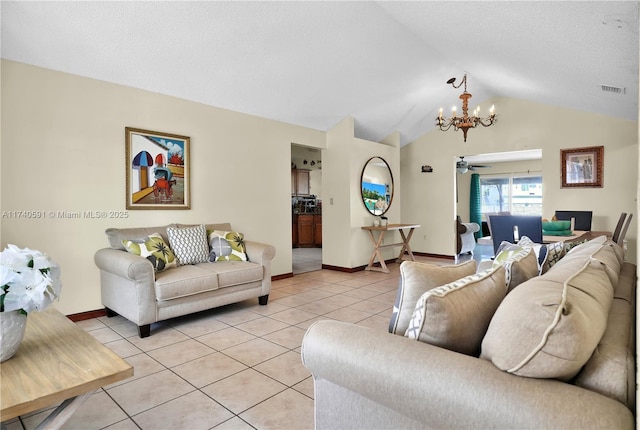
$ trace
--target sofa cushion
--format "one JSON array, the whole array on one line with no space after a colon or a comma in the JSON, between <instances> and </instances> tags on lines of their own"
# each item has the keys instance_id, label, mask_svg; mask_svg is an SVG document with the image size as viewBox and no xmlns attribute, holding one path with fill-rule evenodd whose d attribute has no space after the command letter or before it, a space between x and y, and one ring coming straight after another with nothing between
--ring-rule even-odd
<instances>
[{"instance_id":1,"label":"sofa cushion","mask_svg":"<svg viewBox=\"0 0 640 430\"><path fill-rule=\"evenodd\" d=\"M248 261L244 239L244 235L239 232L214 230L207 232L208 236L209 250L209 256L208 260L212 262L231 261Z\"/></svg>"},{"instance_id":2,"label":"sofa cushion","mask_svg":"<svg viewBox=\"0 0 640 430\"><path fill-rule=\"evenodd\" d=\"M493 267L503 265L505 269L505 280L507 287L507 293L520 284L538 275L538 263L533 247L512 244L508 243L497 255L494 260Z\"/></svg>"},{"instance_id":3,"label":"sofa cushion","mask_svg":"<svg viewBox=\"0 0 640 430\"><path fill-rule=\"evenodd\" d=\"M429 290L420 297L416 304L414 313L405 335L411 339L417 340L469 355L477 355L480 349L481 343L493 315L506 294L505 269L504 265L499 265L487 271L471 275L451 283Z\"/></svg>"},{"instance_id":4,"label":"sofa cushion","mask_svg":"<svg viewBox=\"0 0 640 430\"><path fill-rule=\"evenodd\" d=\"M167 227L167 233L171 247L177 258L179 265L197 264L208 261L209 253L206 234L206 227L203 225L188 227Z\"/></svg>"},{"instance_id":5,"label":"sofa cushion","mask_svg":"<svg viewBox=\"0 0 640 430\"><path fill-rule=\"evenodd\" d=\"M576 379L575 384L615 399L629 406L629 387L628 372L633 363L632 350L628 347L633 333L631 329L631 315L630 304L623 300L615 299L612 306L604 336Z\"/></svg>"},{"instance_id":6,"label":"sofa cushion","mask_svg":"<svg viewBox=\"0 0 640 430\"><path fill-rule=\"evenodd\" d=\"M635 410L635 302L636 266L629 263L624 263L619 276L619 281L614 290L614 300L608 319L606 331L596 349L575 380L575 384L617 400L628 406L631 410Z\"/></svg>"},{"instance_id":7,"label":"sofa cushion","mask_svg":"<svg viewBox=\"0 0 640 430\"><path fill-rule=\"evenodd\" d=\"M204 292L219 289L218 275L215 271L211 271L197 265L184 265L168 271L163 272L157 275L155 285L156 298L161 301L174 299L197 294Z\"/></svg>"},{"instance_id":8,"label":"sofa cushion","mask_svg":"<svg viewBox=\"0 0 640 430\"><path fill-rule=\"evenodd\" d=\"M404 335L414 312L416 303L422 294L431 289L446 284L475 273L476 269L476 260L470 260L466 262L456 265L440 266L432 264L409 261L405 261L401 263L400 268L401 278L389 326L389 332L395 334Z\"/></svg>"},{"instance_id":9,"label":"sofa cushion","mask_svg":"<svg viewBox=\"0 0 640 430\"><path fill-rule=\"evenodd\" d=\"M613 296L613 287L601 263L587 254L580 258L570 259L564 258L545 274L525 282L508 294L498 308L490 324L482 344L481 358L489 360L500 369L521 376L541 378L555 378L567 380L575 376L590 357L604 333Z\"/></svg>"},{"instance_id":10,"label":"sofa cushion","mask_svg":"<svg viewBox=\"0 0 640 430\"><path fill-rule=\"evenodd\" d=\"M256 263L239 261L229 261L228 263L222 264L213 264L209 263L199 264L197 266L216 274L218 279L218 285L220 288L229 287L242 284L247 284L253 282L260 282L264 277L264 269L262 265Z\"/></svg>"},{"instance_id":11,"label":"sofa cushion","mask_svg":"<svg viewBox=\"0 0 640 430\"><path fill-rule=\"evenodd\" d=\"M153 233L146 237L135 239L126 239L121 241L121 245L124 249L133 254L144 257L152 263L155 272L160 272L169 268L176 266L176 257L170 248L163 239L159 233Z\"/></svg>"}]
</instances>

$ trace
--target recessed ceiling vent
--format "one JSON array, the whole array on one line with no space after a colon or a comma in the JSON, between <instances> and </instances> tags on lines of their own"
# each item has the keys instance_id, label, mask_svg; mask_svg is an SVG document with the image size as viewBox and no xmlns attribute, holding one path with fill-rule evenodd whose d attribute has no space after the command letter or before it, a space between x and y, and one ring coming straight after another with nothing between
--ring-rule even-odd
<instances>
[{"instance_id":1,"label":"recessed ceiling vent","mask_svg":"<svg viewBox=\"0 0 640 430\"><path fill-rule=\"evenodd\" d=\"M601 90L606 93L619 94L625 94L626 90L624 87L618 87L610 85L607 85L601 84Z\"/></svg>"}]
</instances>

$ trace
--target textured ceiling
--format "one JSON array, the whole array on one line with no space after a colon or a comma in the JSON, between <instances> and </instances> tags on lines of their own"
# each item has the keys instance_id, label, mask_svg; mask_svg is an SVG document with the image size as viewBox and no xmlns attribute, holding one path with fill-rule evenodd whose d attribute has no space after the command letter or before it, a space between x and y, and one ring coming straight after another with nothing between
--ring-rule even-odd
<instances>
[{"instance_id":1,"label":"textured ceiling","mask_svg":"<svg viewBox=\"0 0 640 430\"><path fill-rule=\"evenodd\" d=\"M465 1L443 2L201 2L189 1L65 2L1 2L1 54L3 58L152 91L325 131L349 115L355 119L357 137L378 141L397 130L404 145L433 129L439 106L449 110L461 92L445 84L447 79L468 73L468 89L473 95L472 108L494 96L517 98L633 120L638 120L638 91L639 24L638 1L501 2ZM604 93L601 84L625 88L625 94Z\"/></svg>"}]
</instances>

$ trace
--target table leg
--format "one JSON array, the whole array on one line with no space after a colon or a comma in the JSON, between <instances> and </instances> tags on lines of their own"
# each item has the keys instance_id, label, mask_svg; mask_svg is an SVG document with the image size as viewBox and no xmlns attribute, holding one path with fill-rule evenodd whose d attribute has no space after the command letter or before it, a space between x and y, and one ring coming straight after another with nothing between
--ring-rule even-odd
<instances>
[{"instance_id":1,"label":"table leg","mask_svg":"<svg viewBox=\"0 0 640 430\"><path fill-rule=\"evenodd\" d=\"M399 262L403 261L403 256L405 252L406 251L409 255L412 261L415 261L415 258L409 245L409 242L413 234L415 228L411 228L407 236L405 236L404 232L401 228L399 231L403 241L403 245L401 250L397 261Z\"/></svg>"},{"instance_id":2,"label":"table leg","mask_svg":"<svg viewBox=\"0 0 640 430\"><path fill-rule=\"evenodd\" d=\"M380 231L379 234L378 239L376 240L372 230L368 230L371 240L374 245L374 250L367 266L364 270L373 271L380 271L386 273L391 273L387 267L383 257L380 252L380 246L382 242L384 234L384 231ZM375 268L373 265L376 257L380 263L381 267L380 269Z\"/></svg>"},{"instance_id":3,"label":"table leg","mask_svg":"<svg viewBox=\"0 0 640 430\"><path fill-rule=\"evenodd\" d=\"M56 430L61 428L64 424L72 415L93 393L92 391L64 401L44 420L36 427L36 430Z\"/></svg>"}]
</instances>

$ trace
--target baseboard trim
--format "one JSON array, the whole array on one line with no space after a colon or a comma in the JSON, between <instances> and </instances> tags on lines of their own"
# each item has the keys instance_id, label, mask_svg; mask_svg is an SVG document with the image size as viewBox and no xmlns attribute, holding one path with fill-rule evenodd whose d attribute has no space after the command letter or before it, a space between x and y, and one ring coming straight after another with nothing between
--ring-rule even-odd
<instances>
[{"instance_id":1,"label":"baseboard trim","mask_svg":"<svg viewBox=\"0 0 640 430\"><path fill-rule=\"evenodd\" d=\"M451 260L455 260L455 256L436 254L417 252L413 251L413 254L416 256L444 259Z\"/></svg>"},{"instance_id":2,"label":"baseboard trim","mask_svg":"<svg viewBox=\"0 0 640 430\"><path fill-rule=\"evenodd\" d=\"M106 316L106 312L104 308L96 310L67 315L67 318L74 322L76 322L96 318Z\"/></svg>"},{"instance_id":3,"label":"baseboard trim","mask_svg":"<svg viewBox=\"0 0 640 430\"><path fill-rule=\"evenodd\" d=\"M344 267L327 265L323 264L321 269L325 269L349 273L354 273L359 271L363 271L366 269L367 265L358 266L353 268L346 268ZM395 263L398 260L395 258L385 260L385 264ZM380 263L378 262L373 264L374 267L381 267Z\"/></svg>"},{"instance_id":4,"label":"baseboard trim","mask_svg":"<svg viewBox=\"0 0 640 430\"><path fill-rule=\"evenodd\" d=\"M362 266L362 268L357 268L359 267L353 268L349 268L338 266L328 265L322 264L322 269L337 271L347 273L352 273L363 270L365 266Z\"/></svg>"},{"instance_id":5,"label":"baseboard trim","mask_svg":"<svg viewBox=\"0 0 640 430\"><path fill-rule=\"evenodd\" d=\"M292 272L287 273L278 275L275 275L271 277L272 282L275 281L283 279L290 278L294 276Z\"/></svg>"}]
</instances>

